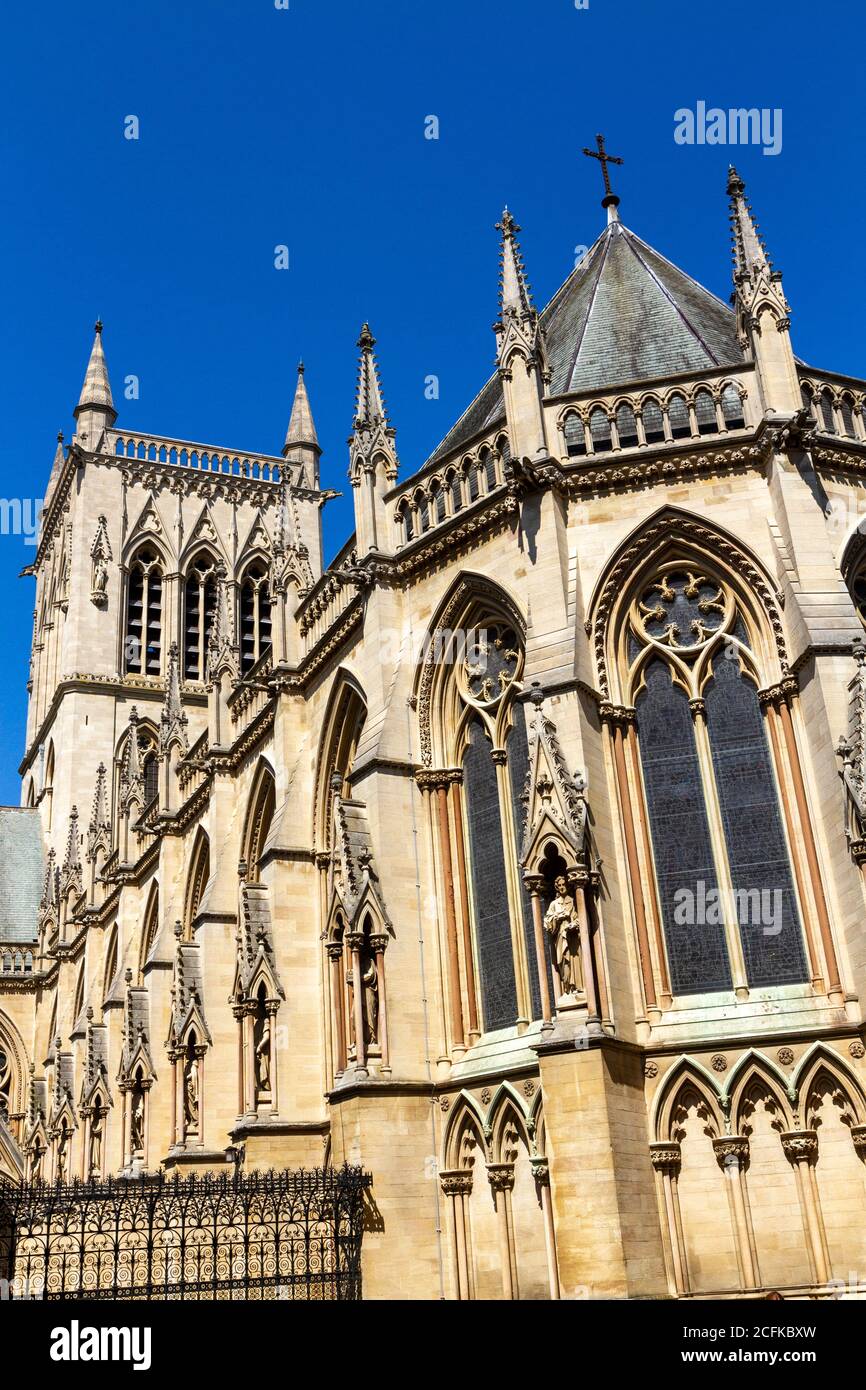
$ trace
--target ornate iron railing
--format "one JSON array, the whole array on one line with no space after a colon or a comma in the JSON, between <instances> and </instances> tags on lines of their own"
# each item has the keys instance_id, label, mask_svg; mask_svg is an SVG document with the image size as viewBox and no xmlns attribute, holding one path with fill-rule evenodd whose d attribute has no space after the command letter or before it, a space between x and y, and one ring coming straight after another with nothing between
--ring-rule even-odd
<instances>
[{"instance_id":1,"label":"ornate iron railing","mask_svg":"<svg viewBox=\"0 0 866 1390\"><path fill-rule=\"evenodd\" d=\"M360 1299L364 1194L372 1180L358 1168L179 1177L154 1176L62 1185L31 1183L0 1185L0 1273L13 1297L81 1300L266 1300L343 1301Z\"/></svg>"}]
</instances>

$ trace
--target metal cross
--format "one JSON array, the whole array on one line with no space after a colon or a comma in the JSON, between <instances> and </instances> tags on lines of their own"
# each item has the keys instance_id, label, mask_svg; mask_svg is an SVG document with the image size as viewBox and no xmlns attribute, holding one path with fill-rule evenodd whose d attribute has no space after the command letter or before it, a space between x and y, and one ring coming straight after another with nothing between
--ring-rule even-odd
<instances>
[{"instance_id":1,"label":"metal cross","mask_svg":"<svg viewBox=\"0 0 866 1390\"><path fill-rule=\"evenodd\" d=\"M601 164L604 181L606 199L614 197L612 193L608 171L608 164L622 165L624 161L619 157L609 155L605 149L604 138L603 134L597 134L596 139L598 147L597 151L587 148L583 148L584 155L598 159Z\"/></svg>"}]
</instances>

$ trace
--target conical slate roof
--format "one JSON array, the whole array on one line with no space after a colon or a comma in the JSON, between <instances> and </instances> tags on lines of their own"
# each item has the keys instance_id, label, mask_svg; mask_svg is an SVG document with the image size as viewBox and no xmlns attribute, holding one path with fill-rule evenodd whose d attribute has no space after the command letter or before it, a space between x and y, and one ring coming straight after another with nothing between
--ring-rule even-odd
<instances>
[{"instance_id":1,"label":"conical slate roof","mask_svg":"<svg viewBox=\"0 0 866 1390\"><path fill-rule=\"evenodd\" d=\"M551 375L549 395L609 389L622 384L740 363L744 357L737 341L734 311L671 263L618 221L613 219L541 314ZM506 417L500 377L493 376L432 455L430 462L438 460Z\"/></svg>"}]
</instances>

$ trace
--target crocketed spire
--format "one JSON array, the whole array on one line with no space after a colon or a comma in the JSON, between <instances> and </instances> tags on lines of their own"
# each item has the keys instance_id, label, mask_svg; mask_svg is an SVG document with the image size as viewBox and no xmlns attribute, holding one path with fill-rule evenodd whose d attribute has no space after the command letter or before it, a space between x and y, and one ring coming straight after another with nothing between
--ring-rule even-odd
<instances>
[{"instance_id":1,"label":"crocketed spire","mask_svg":"<svg viewBox=\"0 0 866 1390\"><path fill-rule=\"evenodd\" d=\"M360 351L355 419L355 428L371 427L379 423L389 424L388 417L379 379L378 367L374 352L375 342L369 324L364 322L357 345Z\"/></svg>"},{"instance_id":2,"label":"crocketed spire","mask_svg":"<svg viewBox=\"0 0 866 1390\"><path fill-rule=\"evenodd\" d=\"M745 184L733 166L729 166L727 192L730 199L730 220L731 224L735 283L742 277L754 278L761 273L770 275L772 267L750 205L745 196Z\"/></svg>"},{"instance_id":3,"label":"crocketed spire","mask_svg":"<svg viewBox=\"0 0 866 1390\"><path fill-rule=\"evenodd\" d=\"M500 314L512 313L528 314L533 311L531 291L527 278L517 235L521 230L506 206L496 228L501 234L499 297Z\"/></svg>"}]
</instances>

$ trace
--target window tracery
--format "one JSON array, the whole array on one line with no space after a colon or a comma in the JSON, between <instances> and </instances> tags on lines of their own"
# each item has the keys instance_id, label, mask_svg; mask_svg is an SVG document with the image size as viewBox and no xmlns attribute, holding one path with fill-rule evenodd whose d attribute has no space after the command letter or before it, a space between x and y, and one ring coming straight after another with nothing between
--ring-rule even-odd
<instances>
[{"instance_id":1,"label":"window tracery","mask_svg":"<svg viewBox=\"0 0 866 1390\"><path fill-rule=\"evenodd\" d=\"M636 711L637 735L658 896L674 995L729 990L743 975L749 987L802 982L808 977L799 913L771 753L758 696L759 680L748 614L725 577L693 562L670 560L646 576L630 602L625 631L627 686Z\"/></svg>"},{"instance_id":2,"label":"window tracery","mask_svg":"<svg viewBox=\"0 0 866 1390\"><path fill-rule=\"evenodd\" d=\"M161 671L161 643L163 575L158 555L154 549L146 546L138 552L130 568L127 589L126 627L124 638L124 671L131 674L159 675Z\"/></svg>"}]
</instances>

